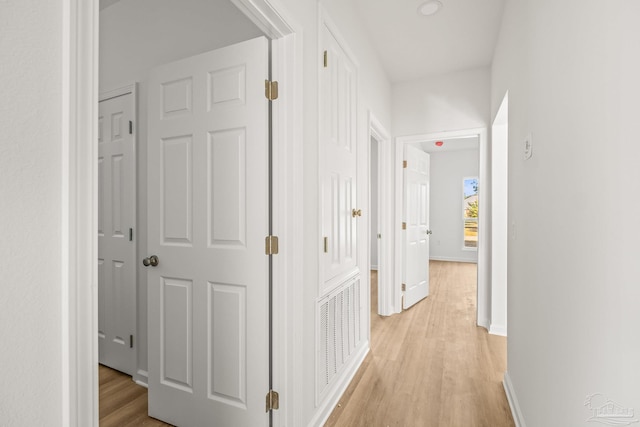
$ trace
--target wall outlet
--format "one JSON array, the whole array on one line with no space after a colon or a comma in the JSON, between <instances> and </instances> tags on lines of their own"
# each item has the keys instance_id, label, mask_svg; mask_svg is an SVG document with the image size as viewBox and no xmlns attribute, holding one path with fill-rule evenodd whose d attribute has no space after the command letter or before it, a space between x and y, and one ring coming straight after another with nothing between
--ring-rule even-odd
<instances>
[{"instance_id":1,"label":"wall outlet","mask_svg":"<svg viewBox=\"0 0 640 427\"><path fill-rule=\"evenodd\" d=\"M524 160L529 160L532 156L532 135L530 132L526 137L524 141Z\"/></svg>"}]
</instances>

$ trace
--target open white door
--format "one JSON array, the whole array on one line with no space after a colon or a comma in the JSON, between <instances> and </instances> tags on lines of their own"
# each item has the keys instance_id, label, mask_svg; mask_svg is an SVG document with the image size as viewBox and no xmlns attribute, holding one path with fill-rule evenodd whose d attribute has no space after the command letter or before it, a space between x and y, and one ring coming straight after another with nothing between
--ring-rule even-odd
<instances>
[{"instance_id":1,"label":"open white door","mask_svg":"<svg viewBox=\"0 0 640 427\"><path fill-rule=\"evenodd\" d=\"M429 228L429 179L430 155L413 146L406 145L404 154L406 163L404 170L404 213L406 228L405 232L403 280L405 290L403 302L403 309L407 309L429 295L429 236L431 232Z\"/></svg>"},{"instance_id":2,"label":"open white door","mask_svg":"<svg viewBox=\"0 0 640 427\"><path fill-rule=\"evenodd\" d=\"M135 212L135 146L132 126L134 112L133 92L103 100L99 104L98 137L98 276L98 327L99 363L131 375L135 369L134 335L135 329L136 285L136 260L134 236Z\"/></svg>"},{"instance_id":3,"label":"open white door","mask_svg":"<svg viewBox=\"0 0 640 427\"><path fill-rule=\"evenodd\" d=\"M152 71L149 82L148 199L148 266L149 380L149 415L178 426L266 426L269 418L264 406L269 384L268 258L265 254L265 238L268 233L268 102L264 95L265 81L268 77L268 41L262 37L161 66Z\"/></svg>"}]
</instances>

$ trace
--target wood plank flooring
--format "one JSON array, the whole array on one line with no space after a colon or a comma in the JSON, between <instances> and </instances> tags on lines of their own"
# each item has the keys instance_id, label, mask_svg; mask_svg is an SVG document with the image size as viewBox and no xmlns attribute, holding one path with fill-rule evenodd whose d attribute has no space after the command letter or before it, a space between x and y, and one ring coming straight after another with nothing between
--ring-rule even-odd
<instances>
[{"instance_id":1,"label":"wood plank flooring","mask_svg":"<svg viewBox=\"0 0 640 427\"><path fill-rule=\"evenodd\" d=\"M148 416L147 389L135 383L130 376L101 365L99 365L99 423L100 427L129 427L138 426L153 427L170 425Z\"/></svg>"},{"instance_id":2,"label":"wood plank flooring","mask_svg":"<svg viewBox=\"0 0 640 427\"><path fill-rule=\"evenodd\" d=\"M440 262L430 263L430 296L402 314L389 317L380 317L372 310L371 350L340 402L325 425L332 427L391 427L510 427L514 426L501 382L506 366L506 338L489 335L484 329L475 326L476 307L475 264ZM170 426L147 416L147 389L136 384L125 374L100 366L100 427ZM377 275L372 272L372 307L377 307Z\"/></svg>"},{"instance_id":3,"label":"wood plank flooring","mask_svg":"<svg viewBox=\"0 0 640 427\"><path fill-rule=\"evenodd\" d=\"M402 314L382 318L372 309L371 336L371 350L325 426L336 427L348 426L377 427L397 426L414 427L510 427L514 425L501 381L506 368L506 338L489 335L485 329L476 326L476 264L432 261L430 265L430 296ZM377 307L377 275L372 272L372 307Z\"/></svg>"}]
</instances>

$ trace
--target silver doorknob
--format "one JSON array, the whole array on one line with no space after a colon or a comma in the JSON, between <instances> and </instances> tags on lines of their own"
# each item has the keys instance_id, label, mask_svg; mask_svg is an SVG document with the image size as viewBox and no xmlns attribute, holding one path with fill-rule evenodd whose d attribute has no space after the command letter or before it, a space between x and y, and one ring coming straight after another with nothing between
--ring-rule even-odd
<instances>
[{"instance_id":1,"label":"silver doorknob","mask_svg":"<svg viewBox=\"0 0 640 427\"><path fill-rule=\"evenodd\" d=\"M154 267L158 265L159 263L159 259L156 255L152 255L152 256L145 258L142 260L144 266L152 266Z\"/></svg>"},{"instance_id":2,"label":"silver doorknob","mask_svg":"<svg viewBox=\"0 0 640 427\"><path fill-rule=\"evenodd\" d=\"M429 235L433 234L432 233L432 231L430 230L426 230L426 234Z\"/></svg>"}]
</instances>

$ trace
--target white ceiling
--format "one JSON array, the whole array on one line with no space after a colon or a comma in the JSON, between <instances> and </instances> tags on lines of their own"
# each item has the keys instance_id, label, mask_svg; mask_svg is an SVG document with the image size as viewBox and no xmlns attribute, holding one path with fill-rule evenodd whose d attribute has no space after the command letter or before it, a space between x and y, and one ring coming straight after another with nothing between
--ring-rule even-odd
<instances>
[{"instance_id":1,"label":"white ceiling","mask_svg":"<svg viewBox=\"0 0 640 427\"><path fill-rule=\"evenodd\" d=\"M431 75L481 67L490 65L499 30L505 0L440 0L444 7L436 14L428 17L418 15L417 9L426 0L352 0L356 4L372 42L391 81L395 82L411 80ZM105 9L119 0L100 0L100 9Z\"/></svg>"},{"instance_id":2,"label":"white ceiling","mask_svg":"<svg viewBox=\"0 0 640 427\"><path fill-rule=\"evenodd\" d=\"M469 137L463 137L440 140L444 143L441 147L434 144L439 140L431 140L415 143L414 145L426 152L433 153L459 151L464 151L471 150L475 151L479 150L479 140L478 136L471 136Z\"/></svg>"},{"instance_id":3,"label":"white ceiling","mask_svg":"<svg viewBox=\"0 0 640 427\"><path fill-rule=\"evenodd\" d=\"M356 3L374 46L389 77L392 82L412 80L430 75L481 67L490 65L499 30L505 0L440 0L444 7L436 14L429 17L417 15L417 9L426 0L352 0Z\"/></svg>"}]
</instances>

